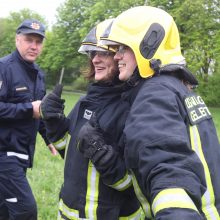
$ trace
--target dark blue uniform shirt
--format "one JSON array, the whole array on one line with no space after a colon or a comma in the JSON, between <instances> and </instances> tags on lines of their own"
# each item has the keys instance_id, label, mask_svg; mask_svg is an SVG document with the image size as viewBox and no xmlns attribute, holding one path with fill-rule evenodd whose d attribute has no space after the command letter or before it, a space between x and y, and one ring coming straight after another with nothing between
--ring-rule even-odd
<instances>
[{"instance_id":1,"label":"dark blue uniform shirt","mask_svg":"<svg viewBox=\"0 0 220 220\"><path fill-rule=\"evenodd\" d=\"M43 123L39 120L33 118L32 102L36 100L41 100L45 94L45 86L43 74L36 64L26 63L21 57L17 50L9 55L0 59L0 134L0 153L15 158L16 161L27 167L31 167L32 165L37 132L39 130L46 143L49 144L47 140Z\"/></svg>"}]
</instances>

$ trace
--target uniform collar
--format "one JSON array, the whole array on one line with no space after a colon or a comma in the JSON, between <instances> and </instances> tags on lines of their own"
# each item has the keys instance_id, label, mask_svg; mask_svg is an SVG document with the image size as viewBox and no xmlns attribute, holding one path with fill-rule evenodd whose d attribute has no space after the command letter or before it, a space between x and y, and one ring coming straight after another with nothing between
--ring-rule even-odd
<instances>
[{"instance_id":1,"label":"uniform collar","mask_svg":"<svg viewBox=\"0 0 220 220\"><path fill-rule=\"evenodd\" d=\"M15 57L22 63L25 68L26 69L30 72L37 74L38 73L38 69L35 64L36 63L31 63L24 60L17 49L16 49L14 53Z\"/></svg>"}]
</instances>

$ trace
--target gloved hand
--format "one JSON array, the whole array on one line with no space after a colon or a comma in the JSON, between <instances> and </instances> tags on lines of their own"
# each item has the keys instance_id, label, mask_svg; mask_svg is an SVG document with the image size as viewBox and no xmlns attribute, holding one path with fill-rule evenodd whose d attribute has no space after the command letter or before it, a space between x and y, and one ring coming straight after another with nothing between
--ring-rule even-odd
<instances>
[{"instance_id":1,"label":"gloved hand","mask_svg":"<svg viewBox=\"0 0 220 220\"><path fill-rule=\"evenodd\" d=\"M57 118L61 118L65 117L64 112L64 104L65 100L63 99L61 99L61 95L63 86L61 84L57 84L52 92L47 95L42 99L40 107L40 112L41 118L45 120Z\"/></svg>"},{"instance_id":2,"label":"gloved hand","mask_svg":"<svg viewBox=\"0 0 220 220\"><path fill-rule=\"evenodd\" d=\"M114 153L111 145L107 145L105 142L101 128L100 128L95 116L91 119L91 120L85 123L80 130L78 136L78 140L77 146L79 150L84 156L85 157L90 159L91 160L93 164L101 166L106 164L112 157Z\"/></svg>"}]
</instances>

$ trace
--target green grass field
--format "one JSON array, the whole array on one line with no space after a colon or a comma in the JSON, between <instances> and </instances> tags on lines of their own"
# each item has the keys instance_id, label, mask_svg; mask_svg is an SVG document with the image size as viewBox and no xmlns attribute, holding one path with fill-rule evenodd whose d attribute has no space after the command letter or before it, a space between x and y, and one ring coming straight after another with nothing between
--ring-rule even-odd
<instances>
[{"instance_id":1,"label":"green grass field","mask_svg":"<svg viewBox=\"0 0 220 220\"><path fill-rule=\"evenodd\" d=\"M32 187L33 192L37 201L38 207L38 220L57 220L58 202L58 198L60 187L63 181L63 172L64 162L59 155L53 157L50 152L45 145L41 137L39 135L37 139L35 158L34 163L34 167L30 170L28 170L28 178ZM62 96L66 99L65 105L65 109L66 115L73 108L74 104L79 98L81 94L75 94L75 95L66 93ZM220 108L210 108L210 110L213 115L219 137L220 137Z\"/></svg>"}]
</instances>

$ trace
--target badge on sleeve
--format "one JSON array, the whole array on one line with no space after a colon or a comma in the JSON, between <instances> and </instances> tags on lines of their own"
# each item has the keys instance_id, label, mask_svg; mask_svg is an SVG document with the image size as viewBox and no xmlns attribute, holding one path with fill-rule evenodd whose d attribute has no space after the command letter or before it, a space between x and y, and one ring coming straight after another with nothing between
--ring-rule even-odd
<instances>
[{"instance_id":1,"label":"badge on sleeve","mask_svg":"<svg viewBox=\"0 0 220 220\"><path fill-rule=\"evenodd\" d=\"M184 102L185 106L187 110L188 116L190 120L190 123L193 125L197 124L202 121L208 119L212 118L211 114L208 108L203 100L199 95L191 94L189 96L185 97Z\"/></svg>"},{"instance_id":2,"label":"badge on sleeve","mask_svg":"<svg viewBox=\"0 0 220 220\"><path fill-rule=\"evenodd\" d=\"M0 90L1 90L3 82L4 81L0 81Z\"/></svg>"},{"instance_id":3,"label":"badge on sleeve","mask_svg":"<svg viewBox=\"0 0 220 220\"><path fill-rule=\"evenodd\" d=\"M83 117L84 118L88 120L90 120L92 115L92 111L91 111L87 109L85 109Z\"/></svg>"}]
</instances>

